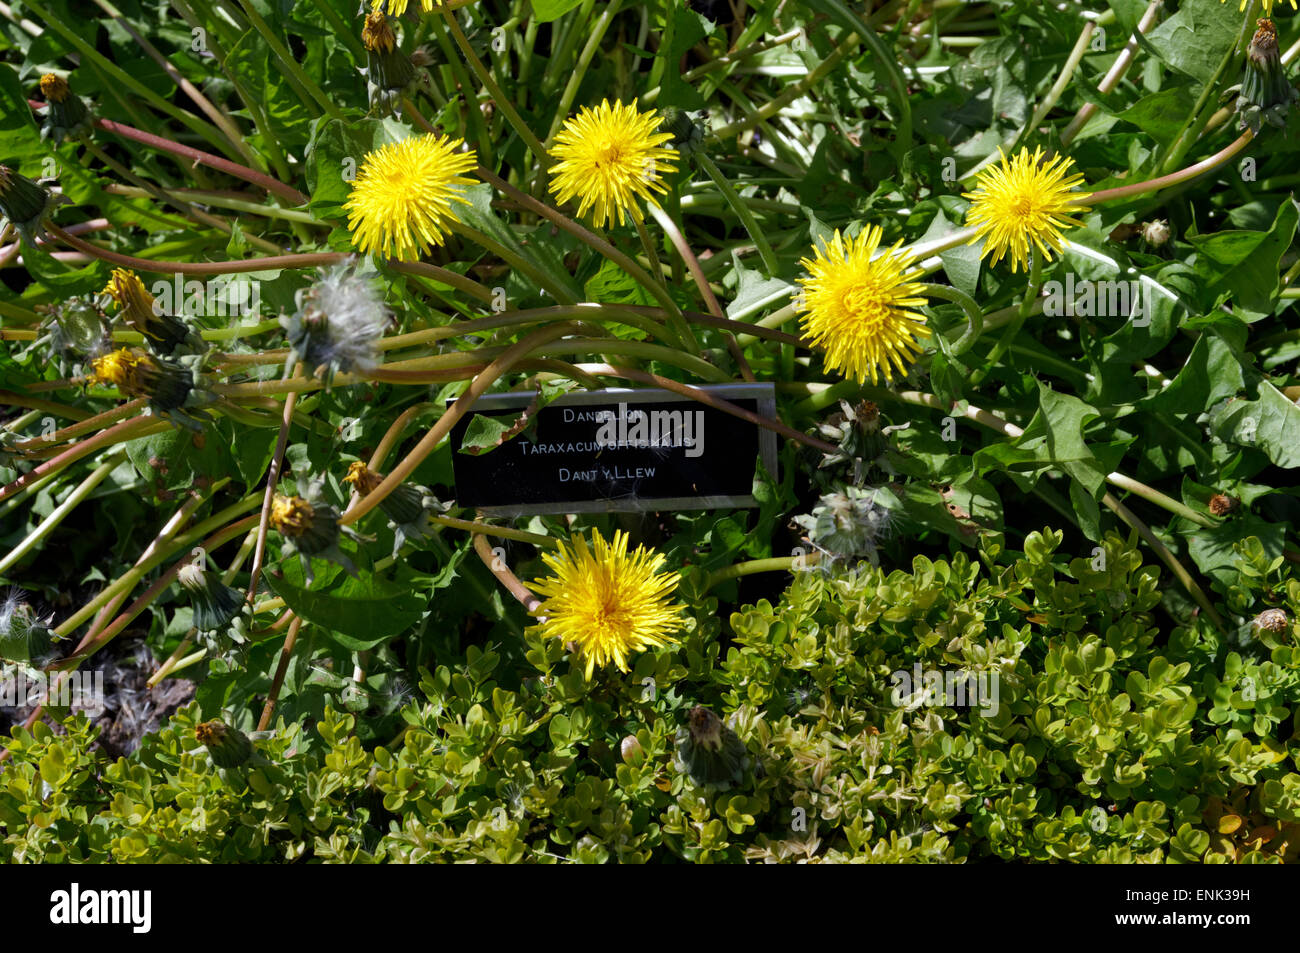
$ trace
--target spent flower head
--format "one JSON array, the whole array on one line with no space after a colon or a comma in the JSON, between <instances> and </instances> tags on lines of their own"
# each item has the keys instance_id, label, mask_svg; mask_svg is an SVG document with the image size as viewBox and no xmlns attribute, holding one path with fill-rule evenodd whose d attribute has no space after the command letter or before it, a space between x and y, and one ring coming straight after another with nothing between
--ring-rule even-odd
<instances>
[{"instance_id":1,"label":"spent flower head","mask_svg":"<svg viewBox=\"0 0 1300 953\"><path fill-rule=\"evenodd\" d=\"M594 225L598 228L616 220L622 226L627 215L638 221L643 217L637 201L655 202L654 194L667 192L660 173L676 170L677 151L662 145L675 137L673 132L660 132L661 117L654 110L639 112L635 104L618 104L606 100L594 109L584 107L577 116L569 119L557 135L551 154L559 161L548 170L554 176L549 189L561 204L577 197L579 217L589 214Z\"/></svg>"},{"instance_id":2,"label":"spent flower head","mask_svg":"<svg viewBox=\"0 0 1300 953\"><path fill-rule=\"evenodd\" d=\"M376 254L411 262L434 246L443 245L453 223L459 222L453 203L469 204L462 189L475 183L462 174L476 166L477 158L474 150L459 151L464 141L428 134L384 145L365 156L344 207L348 214L354 245L366 254Z\"/></svg>"},{"instance_id":3,"label":"spent flower head","mask_svg":"<svg viewBox=\"0 0 1300 953\"><path fill-rule=\"evenodd\" d=\"M352 575L357 575L356 567L338 545L343 534L357 541L361 536L340 523L341 515L337 508L321 498L324 481L319 480L309 483L299 480L299 494L274 494L269 514L269 526L285 538L285 554L297 553L304 571L304 576L309 585L315 579L310 560L314 557L333 562Z\"/></svg>"},{"instance_id":4,"label":"spent flower head","mask_svg":"<svg viewBox=\"0 0 1300 953\"><path fill-rule=\"evenodd\" d=\"M914 280L921 273L912 267L913 257L899 251L901 242L877 256L883 232L879 227L868 226L857 237L842 237L838 229L824 249L816 246L814 258L801 260L809 275L799 280L803 287L801 309L806 312L803 323L807 339L825 350L827 367L862 383L892 380L895 370L902 374L923 348L916 339L930 336L924 316L912 309L925 305L922 286Z\"/></svg>"},{"instance_id":5,"label":"spent flower head","mask_svg":"<svg viewBox=\"0 0 1300 953\"><path fill-rule=\"evenodd\" d=\"M329 380L335 372L366 371L380 363L379 342L391 318L372 275L358 273L349 264L321 270L317 282L300 294L298 311L280 319L292 350L289 360L290 367L300 360L316 374Z\"/></svg>"},{"instance_id":6,"label":"spent flower head","mask_svg":"<svg viewBox=\"0 0 1300 953\"><path fill-rule=\"evenodd\" d=\"M1259 132L1261 119L1281 128L1286 125L1287 114L1291 105L1300 98L1300 94L1287 78L1285 65L1280 58L1276 28L1270 19L1262 18L1257 21L1257 30L1248 46L1244 77L1236 106L1240 116L1239 125Z\"/></svg>"},{"instance_id":7,"label":"spent flower head","mask_svg":"<svg viewBox=\"0 0 1300 953\"><path fill-rule=\"evenodd\" d=\"M545 599L536 611L541 619L541 633L573 643L585 663L585 677L590 680L595 667L612 663L626 673L629 654L667 644L682 627L682 606L669 603L680 578L676 572L659 573L666 557L640 546L629 555L627 534L616 530L612 543L593 530L590 546L585 538L577 535L567 544L561 542L556 553L544 553L542 558L554 575L527 585Z\"/></svg>"},{"instance_id":8,"label":"spent flower head","mask_svg":"<svg viewBox=\"0 0 1300 953\"><path fill-rule=\"evenodd\" d=\"M995 264L1005 256L1009 258L1013 270L1028 269L1031 245L1047 260L1061 251L1063 230L1083 224L1073 215L1088 211L1084 204L1091 193L1072 191L1084 181L1081 173L1066 175L1073 161L1061 154L1045 162L1040 146L1031 154L1025 147L1010 160L1000 150L1001 162L979 173L975 192L963 194L972 201L965 222L977 230L971 244L984 240L982 255Z\"/></svg>"}]
</instances>

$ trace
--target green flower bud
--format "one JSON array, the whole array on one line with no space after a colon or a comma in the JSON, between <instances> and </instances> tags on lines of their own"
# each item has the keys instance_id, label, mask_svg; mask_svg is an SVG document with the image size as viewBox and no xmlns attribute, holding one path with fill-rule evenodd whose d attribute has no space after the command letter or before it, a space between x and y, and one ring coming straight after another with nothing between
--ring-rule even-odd
<instances>
[{"instance_id":1,"label":"green flower bud","mask_svg":"<svg viewBox=\"0 0 1300 953\"><path fill-rule=\"evenodd\" d=\"M693 120L687 112L676 107L668 107L661 111L662 119L658 130L664 133L671 133L674 138L665 144L675 149L685 156L696 151L702 146L704 138L704 130L701 125Z\"/></svg>"},{"instance_id":2,"label":"green flower bud","mask_svg":"<svg viewBox=\"0 0 1300 953\"><path fill-rule=\"evenodd\" d=\"M225 585L217 574L209 572L197 565L191 564L180 569L177 578L178 583L190 594L193 613L192 625L201 632L215 631L226 627L239 613L244 604L243 596L239 591Z\"/></svg>"},{"instance_id":3,"label":"green flower bud","mask_svg":"<svg viewBox=\"0 0 1300 953\"><path fill-rule=\"evenodd\" d=\"M696 706L689 712L687 725L679 728L676 738L676 765L679 772L688 774L694 783L705 788L724 789L740 783L751 764L744 742L714 713L704 706Z\"/></svg>"},{"instance_id":4,"label":"green flower bud","mask_svg":"<svg viewBox=\"0 0 1300 953\"><path fill-rule=\"evenodd\" d=\"M367 52L367 78L372 108L392 109L395 103L417 78L416 69L410 58L397 47L396 37L387 17L382 12L372 12L367 17L362 30L362 40Z\"/></svg>"},{"instance_id":5,"label":"green flower bud","mask_svg":"<svg viewBox=\"0 0 1300 953\"><path fill-rule=\"evenodd\" d=\"M84 102L70 90L68 82L56 74L50 73L41 78L40 87L47 101L47 108L40 135L42 139L52 139L57 144L68 138L77 138L90 133L92 127L90 114Z\"/></svg>"},{"instance_id":6,"label":"green flower bud","mask_svg":"<svg viewBox=\"0 0 1300 953\"><path fill-rule=\"evenodd\" d=\"M252 741L238 729L227 725L219 720L212 720L196 726L195 732L198 740L205 746L212 761L219 768L236 768L248 762L254 753Z\"/></svg>"},{"instance_id":7,"label":"green flower bud","mask_svg":"<svg viewBox=\"0 0 1300 953\"><path fill-rule=\"evenodd\" d=\"M51 196L49 191L6 166L0 164L0 216L8 220L28 243L33 245L42 232L41 225L51 206Z\"/></svg>"},{"instance_id":8,"label":"green flower bud","mask_svg":"<svg viewBox=\"0 0 1300 953\"><path fill-rule=\"evenodd\" d=\"M1238 111L1242 113L1241 124L1258 130L1260 116L1276 126L1285 126L1287 109L1300 95L1287 79L1285 67L1279 55L1276 31L1271 20L1264 18L1257 21L1258 29L1248 47L1245 74L1237 104Z\"/></svg>"}]
</instances>

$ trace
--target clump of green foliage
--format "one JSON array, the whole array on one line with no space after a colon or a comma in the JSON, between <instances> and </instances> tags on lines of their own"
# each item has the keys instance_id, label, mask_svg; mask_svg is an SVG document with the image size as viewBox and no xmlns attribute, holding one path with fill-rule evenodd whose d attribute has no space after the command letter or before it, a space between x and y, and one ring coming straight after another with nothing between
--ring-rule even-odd
<instances>
[{"instance_id":1,"label":"clump of green foliage","mask_svg":"<svg viewBox=\"0 0 1300 953\"><path fill-rule=\"evenodd\" d=\"M234 765L205 751L198 704L185 708L130 756L110 762L94 745L94 731L84 716L13 733L10 763L0 782L0 859L23 862L314 861L763 862L971 862L989 859L1088 862L1277 862L1294 859L1300 820L1300 735L1290 707L1300 676L1294 625L1222 634L1202 620L1165 626L1158 569L1143 564L1134 542L1110 533L1091 558L1068 558L1055 531L1027 536L1023 553L1004 552L997 536L946 561L915 557L910 571L872 567L799 572L776 605L764 600L738 610L724 627L715 597L700 597L682 642L640 656L632 672L585 681L558 643L529 630L521 659L477 647L424 672L417 695L399 710L404 728L385 743L362 744L346 697L331 695L314 726L281 722L274 731L253 734L255 754ZM675 737L695 704L716 710L747 748L748 763L739 783L700 788L675 757ZM919 696L895 698L893 672L913 667L997 674L997 706L922 704ZM1300 611L1300 585L1287 568L1261 564L1251 596L1273 601L1289 621ZM1237 554L1248 570L1260 555L1247 539Z\"/></svg>"}]
</instances>

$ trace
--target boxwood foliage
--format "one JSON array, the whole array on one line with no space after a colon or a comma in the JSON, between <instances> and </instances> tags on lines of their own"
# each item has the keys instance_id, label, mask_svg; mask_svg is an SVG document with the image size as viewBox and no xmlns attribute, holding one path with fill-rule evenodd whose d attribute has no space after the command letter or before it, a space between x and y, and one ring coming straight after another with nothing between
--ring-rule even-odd
<instances>
[{"instance_id":1,"label":"boxwood foliage","mask_svg":"<svg viewBox=\"0 0 1300 953\"><path fill-rule=\"evenodd\" d=\"M337 698L321 718L254 735L256 754L241 766L217 767L198 741L199 702L181 711L128 758L106 759L85 716L13 732L10 766L0 778L0 858L7 861L536 862L976 862L996 859L1077 862L1277 862L1294 859L1300 839L1300 744L1292 711L1300 663L1294 628L1270 632L1242 617L1226 634L1199 620L1174 625L1164 613L1158 569L1143 564L1134 542L1110 533L1091 558L1066 558L1057 531L1027 536L1021 553L1004 552L996 536L946 562L916 556L910 568L797 572L776 606L762 600L720 619L716 599L700 596L680 644L639 657L632 672L585 682L558 643L528 631L526 651L509 655L475 647L425 673L416 696L401 709L406 728L388 742L368 747L355 735L356 719ZM701 789L674 755L688 711L698 703L718 712L746 746L749 764L739 784ZM895 671L967 671L997 678L997 705L960 705L895 691ZM1247 586L1237 601L1271 604L1293 620L1300 609L1300 583L1248 539L1237 546Z\"/></svg>"}]
</instances>

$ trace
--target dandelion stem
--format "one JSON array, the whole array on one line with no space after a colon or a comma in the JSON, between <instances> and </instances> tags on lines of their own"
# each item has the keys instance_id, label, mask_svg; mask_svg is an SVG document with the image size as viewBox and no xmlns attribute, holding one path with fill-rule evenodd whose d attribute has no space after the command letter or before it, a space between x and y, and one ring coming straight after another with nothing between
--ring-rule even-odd
<instances>
[{"instance_id":1,"label":"dandelion stem","mask_svg":"<svg viewBox=\"0 0 1300 953\"><path fill-rule=\"evenodd\" d=\"M697 152L694 157L698 164L718 187L726 203L738 217L750 238L753 242L769 276L776 277L780 269L779 262L748 204L739 195L709 156L702 152Z\"/></svg>"},{"instance_id":2,"label":"dandelion stem","mask_svg":"<svg viewBox=\"0 0 1300 953\"><path fill-rule=\"evenodd\" d=\"M445 8L441 11L454 40L461 50L466 62L487 91L496 105L516 132L536 156L543 167L549 162L549 155L541 142L519 115L513 105L474 51L456 19L455 14ZM478 108L471 103L470 108Z\"/></svg>"},{"instance_id":3,"label":"dandelion stem","mask_svg":"<svg viewBox=\"0 0 1300 953\"><path fill-rule=\"evenodd\" d=\"M599 237L561 213L508 184L483 166L477 168L478 176L527 208L568 232L620 266L660 302L669 314L670 322L680 334L682 328L676 327L678 321L685 325L681 310L666 289L635 262L607 241ZM687 328L685 340L694 340Z\"/></svg>"},{"instance_id":4,"label":"dandelion stem","mask_svg":"<svg viewBox=\"0 0 1300 953\"><path fill-rule=\"evenodd\" d=\"M966 328L951 348L951 352L954 357L962 355L978 340L984 329L984 314L974 299L952 286L929 283L922 283L923 294L935 297L939 297L958 304L966 314L968 321Z\"/></svg>"},{"instance_id":5,"label":"dandelion stem","mask_svg":"<svg viewBox=\"0 0 1300 953\"><path fill-rule=\"evenodd\" d=\"M290 391L286 397L278 437L268 471L258 526L258 536L255 546L247 595L250 604L254 601L264 558L271 509L277 485L279 481L290 427L298 395L298 391ZM302 374L304 364L298 361L291 376L297 377Z\"/></svg>"},{"instance_id":6,"label":"dandelion stem","mask_svg":"<svg viewBox=\"0 0 1300 953\"><path fill-rule=\"evenodd\" d=\"M302 622L300 617L295 616L289 627L263 710L260 717L257 730L264 731L268 729L280 691L283 685L287 670Z\"/></svg>"},{"instance_id":7,"label":"dandelion stem","mask_svg":"<svg viewBox=\"0 0 1300 953\"><path fill-rule=\"evenodd\" d=\"M93 452L116 443L142 436L163 431L172 428L169 423L147 416L137 416L121 422L98 433L86 440L76 444L0 489L0 502L8 498L42 477L62 469Z\"/></svg>"},{"instance_id":8,"label":"dandelion stem","mask_svg":"<svg viewBox=\"0 0 1300 953\"><path fill-rule=\"evenodd\" d=\"M111 133L153 148L170 153L225 173L255 185L290 202L295 206L306 205L309 200L308 196L270 176L247 167L156 135L108 119L97 119L94 125Z\"/></svg>"},{"instance_id":9,"label":"dandelion stem","mask_svg":"<svg viewBox=\"0 0 1300 953\"><path fill-rule=\"evenodd\" d=\"M746 561L730 565L711 573L703 586L704 591L708 591L727 580L764 572L791 572L798 557L773 557Z\"/></svg>"},{"instance_id":10,"label":"dandelion stem","mask_svg":"<svg viewBox=\"0 0 1300 953\"><path fill-rule=\"evenodd\" d=\"M11 568L47 536L106 478L123 462L126 453L118 451L110 456L78 485L70 495L0 561L0 574Z\"/></svg>"},{"instance_id":11,"label":"dandelion stem","mask_svg":"<svg viewBox=\"0 0 1300 953\"><path fill-rule=\"evenodd\" d=\"M48 221L44 225L50 234L76 249L110 263L148 273L165 274L217 275L292 268L302 268L339 264L350 259L351 255L336 252L295 254L222 262L155 261L119 254L84 241Z\"/></svg>"},{"instance_id":12,"label":"dandelion stem","mask_svg":"<svg viewBox=\"0 0 1300 953\"><path fill-rule=\"evenodd\" d=\"M474 549L488 569L516 600L520 602L528 613L533 613L541 604L541 600L526 588L516 575L495 556L485 534L475 533L472 537Z\"/></svg>"},{"instance_id":13,"label":"dandelion stem","mask_svg":"<svg viewBox=\"0 0 1300 953\"><path fill-rule=\"evenodd\" d=\"M1224 627L1223 620L1216 611L1206 594L1189 572L1147 525L1108 491L1103 495L1102 502L1140 535L1177 577L1187 591L1221 632Z\"/></svg>"},{"instance_id":14,"label":"dandelion stem","mask_svg":"<svg viewBox=\"0 0 1300 953\"><path fill-rule=\"evenodd\" d=\"M1183 182L1196 177L1225 163L1248 145L1254 136L1254 132L1248 128L1240 137L1219 152L1179 171L1150 180L1086 195L1080 200L1076 200L1076 204L1088 204L1094 206L1101 203L1157 191Z\"/></svg>"},{"instance_id":15,"label":"dandelion stem","mask_svg":"<svg viewBox=\"0 0 1300 953\"><path fill-rule=\"evenodd\" d=\"M827 442L794 429L775 419L767 418L713 395L707 391L647 372L608 364L582 364L577 366L585 372L597 376L614 376L649 384L690 398L756 425L769 429L787 438L829 453L837 453L839 448Z\"/></svg>"}]
</instances>

